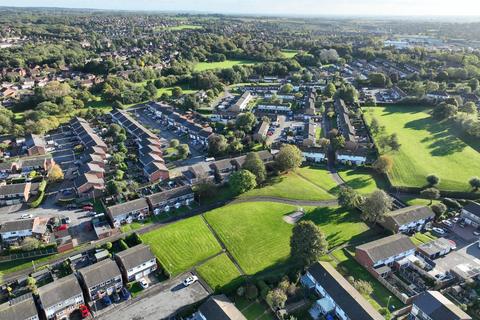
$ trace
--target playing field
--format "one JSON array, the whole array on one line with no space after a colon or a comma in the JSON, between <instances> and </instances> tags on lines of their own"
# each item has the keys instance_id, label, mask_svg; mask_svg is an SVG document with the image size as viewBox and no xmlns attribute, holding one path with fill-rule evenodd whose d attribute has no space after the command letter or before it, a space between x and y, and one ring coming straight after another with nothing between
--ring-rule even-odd
<instances>
[{"instance_id":1,"label":"playing field","mask_svg":"<svg viewBox=\"0 0 480 320\"><path fill-rule=\"evenodd\" d=\"M296 171L298 175L306 179L310 182L332 194L336 194L338 192L339 188L337 184L333 179L330 173L326 168L322 167L302 167Z\"/></svg>"},{"instance_id":2,"label":"playing field","mask_svg":"<svg viewBox=\"0 0 480 320\"><path fill-rule=\"evenodd\" d=\"M282 56L288 59L295 57L295 56L300 52L296 50L292 50L284 49L286 50L281 50L281 54L284 55Z\"/></svg>"},{"instance_id":3,"label":"playing field","mask_svg":"<svg viewBox=\"0 0 480 320\"><path fill-rule=\"evenodd\" d=\"M439 176L441 180L439 188L443 190L466 191L470 190L468 182L471 177L480 175L480 156L479 152L480 142L467 144L460 137L460 133L447 122L438 122L429 116L427 108L400 106L393 106L367 108L366 115L369 120L374 115L381 125L385 126L387 133L397 133L401 146L400 151L393 153L394 167L390 175L393 184L399 186L422 187L426 185L425 177L432 173Z\"/></svg>"},{"instance_id":4,"label":"playing field","mask_svg":"<svg viewBox=\"0 0 480 320\"><path fill-rule=\"evenodd\" d=\"M166 28L159 28L161 29L159 30L164 29L172 31L192 30L204 29L203 28L202 26L186 24L182 24L184 25L175 26L171 26Z\"/></svg>"},{"instance_id":5,"label":"playing field","mask_svg":"<svg viewBox=\"0 0 480 320\"><path fill-rule=\"evenodd\" d=\"M148 233L141 235L142 240L151 246L153 252L160 261L163 267L172 275L176 275L184 271L221 251L221 247L200 216L197 216L192 218L186 219Z\"/></svg>"},{"instance_id":6,"label":"playing field","mask_svg":"<svg viewBox=\"0 0 480 320\"><path fill-rule=\"evenodd\" d=\"M202 71L218 69L226 69L231 68L236 65L252 65L258 63L258 62L250 60L231 60L230 59L220 62L202 62L195 64L194 69L194 71L200 72Z\"/></svg>"},{"instance_id":7,"label":"playing field","mask_svg":"<svg viewBox=\"0 0 480 320\"><path fill-rule=\"evenodd\" d=\"M242 279L240 273L233 263L228 257L227 255L223 253L209 260L200 266L196 268L197 272L198 272L202 279L204 279L211 288L217 292L223 289L234 288L241 283Z\"/></svg>"},{"instance_id":8,"label":"playing field","mask_svg":"<svg viewBox=\"0 0 480 320\"><path fill-rule=\"evenodd\" d=\"M358 192L362 194L369 194L380 188L385 187L381 184L384 184L380 177L375 177L374 173L364 168L357 168L353 169L343 169L338 172L343 181L345 181L346 185L354 189Z\"/></svg>"}]
</instances>

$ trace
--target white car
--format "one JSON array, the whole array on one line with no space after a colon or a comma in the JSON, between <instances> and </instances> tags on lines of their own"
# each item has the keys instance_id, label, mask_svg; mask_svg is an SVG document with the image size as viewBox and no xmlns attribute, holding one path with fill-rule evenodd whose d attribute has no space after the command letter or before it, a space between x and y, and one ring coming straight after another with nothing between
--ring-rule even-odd
<instances>
[{"instance_id":1,"label":"white car","mask_svg":"<svg viewBox=\"0 0 480 320\"><path fill-rule=\"evenodd\" d=\"M442 223L448 227L453 227L454 224L450 221L448 220L444 220Z\"/></svg>"},{"instance_id":2,"label":"white car","mask_svg":"<svg viewBox=\"0 0 480 320\"><path fill-rule=\"evenodd\" d=\"M197 280L198 282L198 277L194 275L188 277L183 281L183 285L187 287L188 286L196 282Z\"/></svg>"},{"instance_id":3,"label":"white car","mask_svg":"<svg viewBox=\"0 0 480 320\"><path fill-rule=\"evenodd\" d=\"M33 215L31 214L22 214L20 217L20 219L29 219L33 218Z\"/></svg>"},{"instance_id":4,"label":"white car","mask_svg":"<svg viewBox=\"0 0 480 320\"><path fill-rule=\"evenodd\" d=\"M446 231L444 229L435 227L431 229L433 230L432 231L440 235L445 235L446 233Z\"/></svg>"},{"instance_id":5,"label":"white car","mask_svg":"<svg viewBox=\"0 0 480 320\"><path fill-rule=\"evenodd\" d=\"M144 279L141 279L139 282L140 286L144 289L148 288L149 286L148 282Z\"/></svg>"}]
</instances>

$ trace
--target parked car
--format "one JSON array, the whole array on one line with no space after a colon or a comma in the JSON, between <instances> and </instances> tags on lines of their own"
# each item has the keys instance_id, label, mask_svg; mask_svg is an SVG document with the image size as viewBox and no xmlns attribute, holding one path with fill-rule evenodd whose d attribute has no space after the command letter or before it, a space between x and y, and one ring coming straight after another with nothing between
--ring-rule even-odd
<instances>
[{"instance_id":1,"label":"parked car","mask_svg":"<svg viewBox=\"0 0 480 320\"><path fill-rule=\"evenodd\" d=\"M455 224L456 223L460 221L460 218L459 217L456 217L452 218L452 220Z\"/></svg>"},{"instance_id":2,"label":"parked car","mask_svg":"<svg viewBox=\"0 0 480 320\"><path fill-rule=\"evenodd\" d=\"M464 228L465 228L465 223L466 222L462 221L458 223L459 227Z\"/></svg>"},{"instance_id":3,"label":"parked car","mask_svg":"<svg viewBox=\"0 0 480 320\"><path fill-rule=\"evenodd\" d=\"M61 222L63 223L61 224L70 224L71 222L71 221L70 217L64 217L66 218L62 218Z\"/></svg>"},{"instance_id":4,"label":"parked car","mask_svg":"<svg viewBox=\"0 0 480 320\"><path fill-rule=\"evenodd\" d=\"M85 211L89 211L93 210L93 206L87 205L86 205L81 208Z\"/></svg>"},{"instance_id":5,"label":"parked car","mask_svg":"<svg viewBox=\"0 0 480 320\"><path fill-rule=\"evenodd\" d=\"M121 294L122 299L127 300L129 299L131 295L127 288L123 287L122 288L120 292L120 296Z\"/></svg>"},{"instance_id":6,"label":"parked car","mask_svg":"<svg viewBox=\"0 0 480 320\"><path fill-rule=\"evenodd\" d=\"M79 308L82 318L86 318L90 316L90 312L87 306L83 304L82 303Z\"/></svg>"},{"instance_id":7,"label":"parked car","mask_svg":"<svg viewBox=\"0 0 480 320\"><path fill-rule=\"evenodd\" d=\"M479 230L475 230L474 232L473 230L473 234L476 236L480 236L480 231Z\"/></svg>"},{"instance_id":8,"label":"parked car","mask_svg":"<svg viewBox=\"0 0 480 320\"><path fill-rule=\"evenodd\" d=\"M107 295L106 295L102 298L102 302L107 306L111 305L112 303L112 302L109 296Z\"/></svg>"},{"instance_id":9,"label":"parked car","mask_svg":"<svg viewBox=\"0 0 480 320\"><path fill-rule=\"evenodd\" d=\"M194 275L188 277L183 281L183 285L187 287L188 286L196 282L197 280L198 282L198 277Z\"/></svg>"},{"instance_id":10,"label":"parked car","mask_svg":"<svg viewBox=\"0 0 480 320\"><path fill-rule=\"evenodd\" d=\"M29 219L33 218L33 215L31 214L22 214L20 217L20 219Z\"/></svg>"},{"instance_id":11,"label":"parked car","mask_svg":"<svg viewBox=\"0 0 480 320\"><path fill-rule=\"evenodd\" d=\"M149 286L148 282L144 279L142 278L139 282L140 286L144 289L148 288Z\"/></svg>"},{"instance_id":12,"label":"parked car","mask_svg":"<svg viewBox=\"0 0 480 320\"><path fill-rule=\"evenodd\" d=\"M121 301L121 299L118 293L117 292L113 292L113 294L111 295L114 302L117 303Z\"/></svg>"},{"instance_id":13,"label":"parked car","mask_svg":"<svg viewBox=\"0 0 480 320\"><path fill-rule=\"evenodd\" d=\"M432 230L433 232L438 234L439 235L445 235L447 233L444 229L436 227L432 228Z\"/></svg>"},{"instance_id":14,"label":"parked car","mask_svg":"<svg viewBox=\"0 0 480 320\"><path fill-rule=\"evenodd\" d=\"M454 224L450 221L449 220L445 220L441 222L448 227L451 227L449 228L453 227Z\"/></svg>"}]
</instances>

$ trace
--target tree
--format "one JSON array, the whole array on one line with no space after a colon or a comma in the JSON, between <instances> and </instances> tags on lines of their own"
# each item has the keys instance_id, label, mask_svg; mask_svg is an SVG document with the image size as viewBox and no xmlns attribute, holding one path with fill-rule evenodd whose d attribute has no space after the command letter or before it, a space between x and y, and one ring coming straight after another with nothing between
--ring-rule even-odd
<instances>
[{"instance_id":1,"label":"tree","mask_svg":"<svg viewBox=\"0 0 480 320\"><path fill-rule=\"evenodd\" d=\"M321 231L312 221L301 221L294 226L290 241L291 255L294 259L300 261L307 266L316 261L324 254L325 254L328 248L328 244L323 233Z\"/></svg>"},{"instance_id":2,"label":"tree","mask_svg":"<svg viewBox=\"0 0 480 320\"><path fill-rule=\"evenodd\" d=\"M256 178L257 185L259 185L263 183L266 179L267 174L266 172L266 168L264 163L260 158L258 154L254 152L252 152L246 155L245 161L242 168L247 170L254 174Z\"/></svg>"},{"instance_id":3,"label":"tree","mask_svg":"<svg viewBox=\"0 0 480 320\"><path fill-rule=\"evenodd\" d=\"M250 112L245 112L247 113L242 113L237 116L235 124L238 129L243 131L247 133L252 131L254 126L256 122L256 118L254 114Z\"/></svg>"},{"instance_id":4,"label":"tree","mask_svg":"<svg viewBox=\"0 0 480 320\"><path fill-rule=\"evenodd\" d=\"M362 216L364 220L369 221L375 223L386 213L392 208L393 202L391 197L382 190L377 190L365 198L365 200L360 207L362 211Z\"/></svg>"},{"instance_id":5,"label":"tree","mask_svg":"<svg viewBox=\"0 0 480 320\"><path fill-rule=\"evenodd\" d=\"M278 288L275 289L270 291L269 291L265 299L268 305L275 310L275 309L279 309L284 308L285 304L287 300L287 296L285 292Z\"/></svg>"},{"instance_id":6,"label":"tree","mask_svg":"<svg viewBox=\"0 0 480 320\"><path fill-rule=\"evenodd\" d=\"M238 171L233 173L230 178L229 183L237 194L240 194L253 189L257 186L256 180L256 176L248 170L242 169Z\"/></svg>"},{"instance_id":7,"label":"tree","mask_svg":"<svg viewBox=\"0 0 480 320\"><path fill-rule=\"evenodd\" d=\"M179 146L179 140L177 139L172 139L169 144L171 146L169 147L175 148Z\"/></svg>"},{"instance_id":8,"label":"tree","mask_svg":"<svg viewBox=\"0 0 480 320\"><path fill-rule=\"evenodd\" d=\"M458 111L458 107L454 105L445 103L444 101L437 106L433 109L432 113L433 117L434 117L440 120L446 119L451 117L455 115Z\"/></svg>"},{"instance_id":9,"label":"tree","mask_svg":"<svg viewBox=\"0 0 480 320\"><path fill-rule=\"evenodd\" d=\"M447 206L442 203L436 203L431 206L432 211L435 213L436 219L437 221L440 220L441 216L447 211Z\"/></svg>"},{"instance_id":10,"label":"tree","mask_svg":"<svg viewBox=\"0 0 480 320\"><path fill-rule=\"evenodd\" d=\"M340 190L339 194L338 199L339 204L343 207L350 208L355 208L360 206L363 201L363 197L356 191L352 188L347 186L348 187L341 187Z\"/></svg>"},{"instance_id":11,"label":"tree","mask_svg":"<svg viewBox=\"0 0 480 320\"><path fill-rule=\"evenodd\" d=\"M440 180L440 179L437 175L433 174L429 174L426 179L430 187L431 186L435 186L439 184Z\"/></svg>"},{"instance_id":12,"label":"tree","mask_svg":"<svg viewBox=\"0 0 480 320\"><path fill-rule=\"evenodd\" d=\"M373 72L368 75L368 80L370 84L371 85L375 87L385 87L387 83L387 77L382 73Z\"/></svg>"},{"instance_id":13,"label":"tree","mask_svg":"<svg viewBox=\"0 0 480 320\"><path fill-rule=\"evenodd\" d=\"M475 115L479 112L478 111L477 107L475 103L471 101L467 101L460 109L460 111L464 112L471 115Z\"/></svg>"},{"instance_id":14,"label":"tree","mask_svg":"<svg viewBox=\"0 0 480 320\"><path fill-rule=\"evenodd\" d=\"M324 90L324 94L328 97L330 98L334 96L336 91L336 89L335 85L331 82L329 82L325 88Z\"/></svg>"},{"instance_id":15,"label":"tree","mask_svg":"<svg viewBox=\"0 0 480 320\"><path fill-rule=\"evenodd\" d=\"M390 148L394 151L398 151L400 149L401 145L399 142L398 137L396 133L394 133L389 137L388 142L388 144Z\"/></svg>"},{"instance_id":16,"label":"tree","mask_svg":"<svg viewBox=\"0 0 480 320\"><path fill-rule=\"evenodd\" d=\"M367 297L371 295L373 291L372 284L371 286L370 282L363 280L355 280L353 284L354 288L358 290L362 295Z\"/></svg>"},{"instance_id":17,"label":"tree","mask_svg":"<svg viewBox=\"0 0 480 320\"><path fill-rule=\"evenodd\" d=\"M392 170L393 166L393 160L390 156L386 155L382 155L374 162L373 167L376 170L381 173L382 173L386 174Z\"/></svg>"},{"instance_id":18,"label":"tree","mask_svg":"<svg viewBox=\"0 0 480 320\"><path fill-rule=\"evenodd\" d=\"M107 250L110 250L112 248L113 244L110 242L106 242L103 247Z\"/></svg>"},{"instance_id":19,"label":"tree","mask_svg":"<svg viewBox=\"0 0 480 320\"><path fill-rule=\"evenodd\" d=\"M179 87L174 87L172 90L172 96L175 100L176 99L180 98L183 94L183 90Z\"/></svg>"},{"instance_id":20,"label":"tree","mask_svg":"<svg viewBox=\"0 0 480 320\"><path fill-rule=\"evenodd\" d=\"M277 155L276 160L275 158L275 163L277 167L280 171L291 171L297 169L302 163L303 157L302 153L299 148L293 145L283 145Z\"/></svg>"},{"instance_id":21,"label":"tree","mask_svg":"<svg viewBox=\"0 0 480 320\"><path fill-rule=\"evenodd\" d=\"M54 164L56 165L53 165L49 173L48 174L48 178L50 182L58 182L63 180L64 178L64 174L61 168L58 164Z\"/></svg>"},{"instance_id":22,"label":"tree","mask_svg":"<svg viewBox=\"0 0 480 320\"><path fill-rule=\"evenodd\" d=\"M440 192L438 189L431 187L433 188L427 188L423 190L420 192L421 196L425 198L430 200L430 205L432 204L433 200L438 199L440 196Z\"/></svg>"},{"instance_id":23,"label":"tree","mask_svg":"<svg viewBox=\"0 0 480 320\"><path fill-rule=\"evenodd\" d=\"M478 191L480 188L480 178L476 177L472 177L469 181L469 183L473 189L474 191Z\"/></svg>"},{"instance_id":24,"label":"tree","mask_svg":"<svg viewBox=\"0 0 480 320\"><path fill-rule=\"evenodd\" d=\"M21 243L21 249L24 251L31 251L39 248L40 244L39 240L38 240L35 238L30 237L26 237Z\"/></svg>"},{"instance_id":25,"label":"tree","mask_svg":"<svg viewBox=\"0 0 480 320\"><path fill-rule=\"evenodd\" d=\"M208 144L209 154L214 156L221 155L225 153L228 147L227 140L224 135L218 134L212 134L208 139Z\"/></svg>"},{"instance_id":26,"label":"tree","mask_svg":"<svg viewBox=\"0 0 480 320\"><path fill-rule=\"evenodd\" d=\"M188 144L180 144L177 148L178 154L181 159L183 159L187 158L190 153L189 146Z\"/></svg>"},{"instance_id":27,"label":"tree","mask_svg":"<svg viewBox=\"0 0 480 320\"><path fill-rule=\"evenodd\" d=\"M258 289L254 284L250 283L246 285L245 292L245 297L249 300L255 300L258 296Z\"/></svg>"},{"instance_id":28,"label":"tree","mask_svg":"<svg viewBox=\"0 0 480 320\"><path fill-rule=\"evenodd\" d=\"M378 134L380 131L380 125L378 119L374 117L372 117L370 125L370 129L373 134Z\"/></svg>"}]
</instances>

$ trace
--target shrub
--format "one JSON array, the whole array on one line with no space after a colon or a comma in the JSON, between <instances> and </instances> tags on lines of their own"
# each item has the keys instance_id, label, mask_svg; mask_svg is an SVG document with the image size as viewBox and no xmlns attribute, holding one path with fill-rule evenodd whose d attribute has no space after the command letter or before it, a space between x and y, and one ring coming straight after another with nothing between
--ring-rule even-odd
<instances>
[{"instance_id":1,"label":"shrub","mask_svg":"<svg viewBox=\"0 0 480 320\"><path fill-rule=\"evenodd\" d=\"M125 250L129 248L126 242L122 239L119 240L119 245L121 249L121 250Z\"/></svg>"},{"instance_id":2,"label":"shrub","mask_svg":"<svg viewBox=\"0 0 480 320\"><path fill-rule=\"evenodd\" d=\"M258 291L257 287L253 284L247 284L245 293L245 297L249 300L255 300L258 296Z\"/></svg>"},{"instance_id":3,"label":"shrub","mask_svg":"<svg viewBox=\"0 0 480 320\"><path fill-rule=\"evenodd\" d=\"M244 296L245 294L245 287L243 286L241 286L237 288L236 294L240 297Z\"/></svg>"},{"instance_id":4,"label":"shrub","mask_svg":"<svg viewBox=\"0 0 480 320\"><path fill-rule=\"evenodd\" d=\"M257 285L260 290L260 294L261 298L265 300L268 293L270 291L270 287L264 282L266 281L261 280L257 282Z\"/></svg>"}]
</instances>

